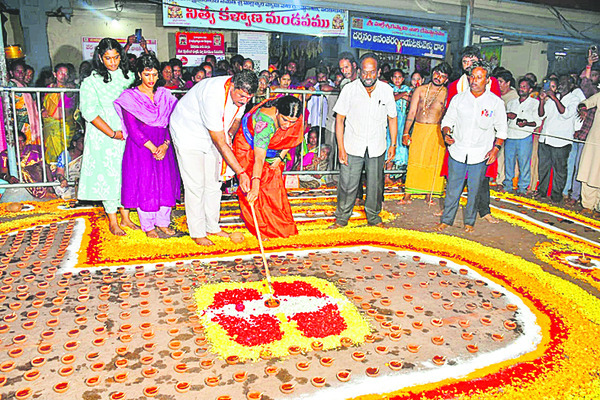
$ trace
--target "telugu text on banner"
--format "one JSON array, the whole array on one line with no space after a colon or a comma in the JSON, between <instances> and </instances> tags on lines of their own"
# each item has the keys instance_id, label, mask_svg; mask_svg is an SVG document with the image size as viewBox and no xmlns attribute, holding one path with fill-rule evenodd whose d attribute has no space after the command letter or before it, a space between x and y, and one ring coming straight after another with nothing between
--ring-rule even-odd
<instances>
[{"instance_id":1,"label":"telugu text on banner","mask_svg":"<svg viewBox=\"0 0 600 400\"><path fill-rule=\"evenodd\" d=\"M353 16L350 36L351 38L351 47L391 53L396 53L414 56L444 58L446 51L448 35L445 31L424 27L413 26L390 22L381 21L365 18L354 18Z\"/></svg>"},{"instance_id":2,"label":"telugu text on banner","mask_svg":"<svg viewBox=\"0 0 600 400\"><path fill-rule=\"evenodd\" d=\"M291 33L319 36L347 36L348 15L347 11L336 9L308 7L299 5L227 0L163 0L163 26L169 26L260 31Z\"/></svg>"}]
</instances>

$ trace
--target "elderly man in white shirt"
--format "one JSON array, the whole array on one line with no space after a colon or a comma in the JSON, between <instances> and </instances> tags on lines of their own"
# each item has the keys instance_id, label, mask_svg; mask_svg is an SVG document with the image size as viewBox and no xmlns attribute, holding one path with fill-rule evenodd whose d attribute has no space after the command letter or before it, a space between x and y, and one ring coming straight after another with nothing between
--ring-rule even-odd
<instances>
[{"instance_id":1,"label":"elderly man in white shirt","mask_svg":"<svg viewBox=\"0 0 600 400\"><path fill-rule=\"evenodd\" d=\"M336 135L340 165L340 176L338 186L336 221L330 228L339 228L347 225L355 202L363 166L366 172L366 189L365 212L369 225L383 226L380 214L383 201L384 179L384 163L394 158L396 149L397 125L397 114L393 92L391 86L379 83L378 78L380 71L378 57L371 53L361 56L360 62L359 79L353 81L344 86L334 108L336 114ZM386 129L389 124L392 146L388 149L386 158Z\"/></svg>"},{"instance_id":2,"label":"elderly man in white shirt","mask_svg":"<svg viewBox=\"0 0 600 400\"><path fill-rule=\"evenodd\" d=\"M518 162L520 174L519 176L517 194L525 194L530 184L531 176L531 160L533 145L532 135L535 128L541 124L541 119L538 114L539 101L529 95L533 90L534 84L528 77L522 77L518 83L518 98L511 100L507 103L507 110L508 125L507 138L504 144L505 164L505 178L502 184L509 191L513 186L513 179L515 176L515 162Z\"/></svg>"},{"instance_id":3,"label":"elderly man in white shirt","mask_svg":"<svg viewBox=\"0 0 600 400\"><path fill-rule=\"evenodd\" d=\"M235 157L231 148L231 133L237 131L246 105L258 88L258 79L253 71L241 71L233 77L227 76L205 79L198 83L179 101L170 118L170 130L177 156L185 191L185 209L190 237L199 245L208 246L215 245L206 235L230 236L219 227L221 191L222 181L227 175L223 159L238 177L241 189L247 193L250 189L250 179Z\"/></svg>"},{"instance_id":4,"label":"elderly man in white shirt","mask_svg":"<svg viewBox=\"0 0 600 400\"><path fill-rule=\"evenodd\" d=\"M477 194L485 176L487 165L492 163L496 160L498 152L507 136L507 120L504 102L497 96L485 88L489 81L490 68L489 64L477 60L473 65L468 76L470 89L454 96L441 123L445 142L448 146L449 155L448 164L448 180L444 205L444 212L436 229L441 232L449 226L453 225L466 177L468 188L467 205L463 213L465 232L473 232L477 213L476 204Z\"/></svg>"},{"instance_id":5,"label":"elderly man in white shirt","mask_svg":"<svg viewBox=\"0 0 600 400\"><path fill-rule=\"evenodd\" d=\"M544 125L540 136L538 149L539 163L538 169L539 173L539 183L537 197L546 197L550 184L550 174L552 170L552 186L550 198L553 203L560 203L563 199L563 192L567 183L568 161L576 128L575 124L578 119L577 108L579 103L585 100L585 96L581 90L575 86L574 79L567 75L562 75L558 81L550 79L550 90L540 93L540 103L538 109L538 115L544 119ZM558 91L558 95L554 91Z\"/></svg>"}]
</instances>

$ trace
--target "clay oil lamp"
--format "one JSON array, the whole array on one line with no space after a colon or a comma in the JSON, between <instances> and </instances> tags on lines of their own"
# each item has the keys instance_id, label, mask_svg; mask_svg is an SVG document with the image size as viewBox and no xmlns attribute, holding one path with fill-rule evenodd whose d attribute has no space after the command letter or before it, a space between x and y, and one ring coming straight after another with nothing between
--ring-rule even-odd
<instances>
[{"instance_id":1,"label":"clay oil lamp","mask_svg":"<svg viewBox=\"0 0 600 400\"><path fill-rule=\"evenodd\" d=\"M156 348L157 347L156 343L150 342L149 343L145 343L143 346L143 349L148 352L153 352Z\"/></svg>"},{"instance_id":2,"label":"clay oil lamp","mask_svg":"<svg viewBox=\"0 0 600 400\"><path fill-rule=\"evenodd\" d=\"M187 364L183 363L179 363L174 366L174 370L179 373L184 373L188 371L188 367Z\"/></svg>"},{"instance_id":3,"label":"clay oil lamp","mask_svg":"<svg viewBox=\"0 0 600 400\"><path fill-rule=\"evenodd\" d=\"M406 273L406 275L410 278L414 277L415 275L416 277L416 272L411 270L407 270Z\"/></svg>"},{"instance_id":4,"label":"clay oil lamp","mask_svg":"<svg viewBox=\"0 0 600 400\"><path fill-rule=\"evenodd\" d=\"M38 346L38 352L41 354L47 354L51 352L52 350L52 345L50 344L42 344Z\"/></svg>"},{"instance_id":5,"label":"clay oil lamp","mask_svg":"<svg viewBox=\"0 0 600 400\"><path fill-rule=\"evenodd\" d=\"M444 340L443 336L435 336L431 339L433 344L438 345L442 345L444 344Z\"/></svg>"},{"instance_id":6,"label":"clay oil lamp","mask_svg":"<svg viewBox=\"0 0 600 400\"><path fill-rule=\"evenodd\" d=\"M485 326L487 326L491 325L492 321L491 318L487 317L483 317L481 318L480 319L480 323Z\"/></svg>"},{"instance_id":7,"label":"clay oil lamp","mask_svg":"<svg viewBox=\"0 0 600 400\"><path fill-rule=\"evenodd\" d=\"M446 310L451 310L453 308L454 304L453 302L444 302L442 305L442 307Z\"/></svg>"},{"instance_id":8,"label":"clay oil lamp","mask_svg":"<svg viewBox=\"0 0 600 400\"><path fill-rule=\"evenodd\" d=\"M118 346L115 350L116 354L117 354L121 356L126 356L124 355L128 353L128 347L126 346Z\"/></svg>"},{"instance_id":9,"label":"clay oil lamp","mask_svg":"<svg viewBox=\"0 0 600 400\"><path fill-rule=\"evenodd\" d=\"M423 313L425 311L424 308L425 307L419 306L414 306L413 309L415 313Z\"/></svg>"},{"instance_id":10,"label":"clay oil lamp","mask_svg":"<svg viewBox=\"0 0 600 400\"><path fill-rule=\"evenodd\" d=\"M155 368L153 367L146 367L148 368L143 368L141 372L143 376L147 378L151 378L157 375L159 371Z\"/></svg>"},{"instance_id":11,"label":"clay oil lamp","mask_svg":"<svg viewBox=\"0 0 600 400\"><path fill-rule=\"evenodd\" d=\"M373 269L373 267L369 265L366 265L362 268L367 272L371 272Z\"/></svg>"},{"instance_id":12,"label":"clay oil lamp","mask_svg":"<svg viewBox=\"0 0 600 400\"><path fill-rule=\"evenodd\" d=\"M407 267L407 263L405 262L400 262L399 264L398 262L398 267L401 268L405 268Z\"/></svg>"},{"instance_id":13,"label":"clay oil lamp","mask_svg":"<svg viewBox=\"0 0 600 400\"><path fill-rule=\"evenodd\" d=\"M474 303L468 303L464 306L469 310L472 311L476 309L477 307L478 306Z\"/></svg>"},{"instance_id":14,"label":"clay oil lamp","mask_svg":"<svg viewBox=\"0 0 600 400\"><path fill-rule=\"evenodd\" d=\"M458 321L459 324L462 328L466 328L470 326L470 321L467 319L462 319Z\"/></svg>"},{"instance_id":15,"label":"clay oil lamp","mask_svg":"<svg viewBox=\"0 0 600 400\"><path fill-rule=\"evenodd\" d=\"M37 368L41 367L41 366L45 365L46 361L47 361L45 357L39 356L32 358L31 363L32 367Z\"/></svg>"},{"instance_id":16,"label":"clay oil lamp","mask_svg":"<svg viewBox=\"0 0 600 400\"><path fill-rule=\"evenodd\" d=\"M387 365L390 369L394 371L398 371L402 369L403 365L403 364L401 361L397 360L391 360Z\"/></svg>"},{"instance_id":17,"label":"clay oil lamp","mask_svg":"<svg viewBox=\"0 0 600 400\"><path fill-rule=\"evenodd\" d=\"M470 344L466 346L467 350L471 353L475 353L479 350L477 345L475 344Z\"/></svg>"},{"instance_id":18,"label":"clay oil lamp","mask_svg":"<svg viewBox=\"0 0 600 400\"><path fill-rule=\"evenodd\" d=\"M370 377L375 377L379 375L379 368L377 367L368 367L365 372L366 372L366 375Z\"/></svg>"},{"instance_id":19,"label":"clay oil lamp","mask_svg":"<svg viewBox=\"0 0 600 400\"><path fill-rule=\"evenodd\" d=\"M412 324L413 328L419 330L421 330L423 327L423 322L419 321L414 321Z\"/></svg>"},{"instance_id":20,"label":"clay oil lamp","mask_svg":"<svg viewBox=\"0 0 600 400\"><path fill-rule=\"evenodd\" d=\"M409 302L413 301L414 297L411 295L404 295L403 298L405 301Z\"/></svg>"},{"instance_id":21,"label":"clay oil lamp","mask_svg":"<svg viewBox=\"0 0 600 400\"><path fill-rule=\"evenodd\" d=\"M505 320L503 324L506 329L508 330L512 330L516 329L517 325L515 322L509 320Z\"/></svg>"},{"instance_id":22,"label":"clay oil lamp","mask_svg":"<svg viewBox=\"0 0 600 400\"><path fill-rule=\"evenodd\" d=\"M247 400L261 400L262 398L262 393L257 391L249 391L246 395Z\"/></svg>"},{"instance_id":23,"label":"clay oil lamp","mask_svg":"<svg viewBox=\"0 0 600 400\"><path fill-rule=\"evenodd\" d=\"M403 283L402 285L403 289L408 290L412 289L412 284L408 283Z\"/></svg>"},{"instance_id":24,"label":"clay oil lamp","mask_svg":"<svg viewBox=\"0 0 600 400\"><path fill-rule=\"evenodd\" d=\"M466 281L459 281L458 284L458 286L462 288L466 288L468 286L468 282Z\"/></svg>"},{"instance_id":25,"label":"clay oil lamp","mask_svg":"<svg viewBox=\"0 0 600 400\"><path fill-rule=\"evenodd\" d=\"M93 387L98 385L101 381L100 376L96 375L85 379L85 384L89 387Z\"/></svg>"},{"instance_id":26,"label":"clay oil lamp","mask_svg":"<svg viewBox=\"0 0 600 400\"><path fill-rule=\"evenodd\" d=\"M440 327L444 325L443 319L439 318L435 318L431 319L431 324L436 327Z\"/></svg>"},{"instance_id":27,"label":"clay oil lamp","mask_svg":"<svg viewBox=\"0 0 600 400\"><path fill-rule=\"evenodd\" d=\"M364 281L365 279L365 277L361 275L356 275L358 276L355 276L356 281Z\"/></svg>"},{"instance_id":28,"label":"clay oil lamp","mask_svg":"<svg viewBox=\"0 0 600 400\"><path fill-rule=\"evenodd\" d=\"M343 285L347 284L348 280L347 282L347 279L343 278L339 278L341 279L338 279L338 283L341 285Z\"/></svg>"},{"instance_id":29,"label":"clay oil lamp","mask_svg":"<svg viewBox=\"0 0 600 400\"><path fill-rule=\"evenodd\" d=\"M459 291L452 291L451 293L452 297L459 298L461 298L462 297L462 293Z\"/></svg>"},{"instance_id":30,"label":"clay oil lamp","mask_svg":"<svg viewBox=\"0 0 600 400\"><path fill-rule=\"evenodd\" d=\"M407 346L407 350L412 353L416 353L420 350L421 346L419 345L412 344L408 344Z\"/></svg>"},{"instance_id":31,"label":"clay oil lamp","mask_svg":"<svg viewBox=\"0 0 600 400\"><path fill-rule=\"evenodd\" d=\"M143 393L146 397L154 397L159 394L159 390L158 386L151 386L144 388Z\"/></svg>"},{"instance_id":32,"label":"clay oil lamp","mask_svg":"<svg viewBox=\"0 0 600 400\"><path fill-rule=\"evenodd\" d=\"M291 355L296 355L300 354L302 350L300 346L293 345L293 346L288 347L288 353Z\"/></svg>"},{"instance_id":33,"label":"clay oil lamp","mask_svg":"<svg viewBox=\"0 0 600 400\"><path fill-rule=\"evenodd\" d=\"M395 315L398 317L402 318L405 317L406 314L407 313L401 310L397 310L396 312L395 310Z\"/></svg>"},{"instance_id":34,"label":"clay oil lamp","mask_svg":"<svg viewBox=\"0 0 600 400\"><path fill-rule=\"evenodd\" d=\"M380 301L381 305L385 307L387 307L391 305L391 300L388 298L382 298Z\"/></svg>"},{"instance_id":35,"label":"clay oil lamp","mask_svg":"<svg viewBox=\"0 0 600 400\"><path fill-rule=\"evenodd\" d=\"M100 326L93 329L94 334L99 335L106 333L107 330L105 326Z\"/></svg>"},{"instance_id":36,"label":"clay oil lamp","mask_svg":"<svg viewBox=\"0 0 600 400\"><path fill-rule=\"evenodd\" d=\"M437 292L432 292L431 294L432 298L436 299L436 300L441 298L442 297L441 293Z\"/></svg>"},{"instance_id":37,"label":"clay oil lamp","mask_svg":"<svg viewBox=\"0 0 600 400\"><path fill-rule=\"evenodd\" d=\"M498 291L492 291L491 293L494 298L498 298L502 296L502 293Z\"/></svg>"},{"instance_id":38,"label":"clay oil lamp","mask_svg":"<svg viewBox=\"0 0 600 400\"><path fill-rule=\"evenodd\" d=\"M79 347L80 343L79 341L66 341L63 346L66 351L74 351Z\"/></svg>"},{"instance_id":39,"label":"clay oil lamp","mask_svg":"<svg viewBox=\"0 0 600 400\"><path fill-rule=\"evenodd\" d=\"M497 342L502 342L504 339L504 335L495 333L497 334L492 334L492 339Z\"/></svg>"},{"instance_id":40,"label":"clay oil lamp","mask_svg":"<svg viewBox=\"0 0 600 400\"><path fill-rule=\"evenodd\" d=\"M420 262L421 258L421 257L416 255L412 257L412 260L416 262Z\"/></svg>"},{"instance_id":41,"label":"clay oil lamp","mask_svg":"<svg viewBox=\"0 0 600 400\"><path fill-rule=\"evenodd\" d=\"M53 390L58 393L62 393L66 392L69 388L70 385L68 381L64 381L58 383L53 386Z\"/></svg>"},{"instance_id":42,"label":"clay oil lamp","mask_svg":"<svg viewBox=\"0 0 600 400\"><path fill-rule=\"evenodd\" d=\"M191 384L187 382L178 382L175 386L176 391L179 393L185 393L189 391L191 387Z\"/></svg>"},{"instance_id":43,"label":"clay oil lamp","mask_svg":"<svg viewBox=\"0 0 600 400\"><path fill-rule=\"evenodd\" d=\"M279 307L281 301L273 297L268 298L270 299L265 300L265 302L264 303L267 308L275 308Z\"/></svg>"},{"instance_id":44,"label":"clay oil lamp","mask_svg":"<svg viewBox=\"0 0 600 400\"><path fill-rule=\"evenodd\" d=\"M506 307L507 310L510 311L514 312L518 310L518 306L513 304L507 304Z\"/></svg>"},{"instance_id":45,"label":"clay oil lamp","mask_svg":"<svg viewBox=\"0 0 600 400\"><path fill-rule=\"evenodd\" d=\"M432 360L435 364L440 366L444 364L446 360L446 357L438 355L437 355L433 357Z\"/></svg>"},{"instance_id":46,"label":"clay oil lamp","mask_svg":"<svg viewBox=\"0 0 600 400\"><path fill-rule=\"evenodd\" d=\"M341 382L346 382L350 379L351 375L351 372L347 370L340 370L336 375L337 379Z\"/></svg>"},{"instance_id":47,"label":"clay oil lamp","mask_svg":"<svg viewBox=\"0 0 600 400\"><path fill-rule=\"evenodd\" d=\"M16 366L15 362L11 361L6 361L0 364L0 372L6 373L12 371L15 367Z\"/></svg>"},{"instance_id":48,"label":"clay oil lamp","mask_svg":"<svg viewBox=\"0 0 600 400\"><path fill-rule=\"evenodd\" d=\"M583 254L577 258L577 260L580 264L584 265L588 265L591 261L591 259Z\"/></svg>"},{"instance_id":49,"label":"clay oil lamp","mask_svg":"<svg viewBox=\"0 0 600 400\"><path fill-rule=\"evenodd\" d=\"M365 358L366 357L365 353L358 351L354 352L353 352L351 356L353 360L357 361L358 362L362 362Z\"/></svg>"},{"instance_id":50,"label":"clay oil lamp","mask_svg":"<svg viewBox=\"0 0 600 400\"><path fill-rule=\"evenodd\" d=\"M441 280L439 283L440 286L443 287L447 287L451 284L449 282L445 280Z\"/></svg>"},{"instance_id":51,"label":"clay oil lamp","mask_svg":"<svg viewBox=\"0 0 600 400\"><path fill-rule=\"evenodd\" d=\"M18 400L23 400L28 398L33 394L33 390L31 388L27 387L27 388L17 390L15 393L15 398Z\"/></svg>"},{"instance_id":52,"label":"clay oil lamp","mask_svg":"<svg viewBox=\"0 0 600 400\"><path fill-rule=\"evenodd\" d=\"M233 374L233 379L237 382L241 382L239 383L246 381L248 374L246 371L240 371L242 372L237 372Z\"/></svg>"},{"instance_id":53,"label":"clay oil lamp","mask_svg":"<svg viewBox=\"0 0 600 400\"><path fill-rule=\"evenodd\" d=\"M214 365L214 361L211 359L205 359L200 362L200 366L201 368L206 370L210 369Z\"/></svg>"},{"instance_id":54,"label":"clay oil lamp","mask_svg":"<svg viewBox=\"0 0 600 400\"><path fill-rule=\"evenodd\" d=\"M467 295L472 296L477 296L478 294L477 290L469 289L466 291Z\"/></svg>"},{"instance_id":55,"label":"clay oil lamp","mask_svg":"<svg viewBox=\"0 0 600 400\"><path fill-rule=\"evenodd\" d=\"M309 369L311 363L308 361L301 361L296 363L296 368L300 371L305 371Z\"/></svg>"},{"instance_id":56,"label":"clay oil lamp","mask_svg":"<svg viewBox=\"0 0 600 400\"><path fill-rule=\"evenodd\" d=\"M210 387L214 387L218 385L220 380L219 377L215 376L208 376L210 377L206 377L204 381L206 385Z\"/></svg>"},{"instance_id":57,"label":"clay oil lamp","mask_svg":"<svg viewBox=\"0 0 600 400\"><path fill-rule=\"evenodd\" d=\"M493 308L492 304L489 302L482 302L481 307L487 310L489 310Z\"/></svg>"},{"instance_id":58,"label":"clay oil lamp","mask_svg":"<svg viewBox=\"0 0 600 400\"><path fill-rule=\"evenodd\" d=\"M280 391L285 394L289 394L292 393L295 389L295 384L291 382L286 382L288 383L282 383L284 384L280 385Z\"/></svg>"},{"instance_id":59,"label":"clay oil lamp","mask_svg":"<svg viewBox=\"0 0 600 400\"><path fill-rule=\"evenodd\" d=\"M341 339L340 337L340 345L341 343L342 347L347 347L345 348L352 346L353 342L351 338L346 337L342 337Z\"/></svg>"},{"instance_id":60,"label":"clay oil lamp","mask_svg":"<svg viewBox=\"0 0 600 400\"><path fill-rule=\"evenodd\" d=\"M312 385L318 388L322 387L325 385L326 381L324 377L318 376L317 377L313 377L311 380Z\"/></svg>"},{"instance_id":61,"label":"clay oil lamp","mask_svg":"<svg viewBox=\"0 0 600 400\"><path fill-rule=\"evenodd\" d=\"M23 374L23 378L27 381L32 381L37 379L38 377L39 379L40 374L39 370L35 369L33 369L28 371Z\"/></svg>"},{"instance_id":62,"label":"clay oil lamp","mask_svg":"<svg viewBox=\"0 0 600 400\"><path fill-rule=\"evenodd\" d=\"M473 338L473 334L469 332L463 332L461 335L462 339L468 341L472 340Z\"/></svg>"},{"instance_id":63,"label":"clay oil lamp","mask_svg":"<svg viewBox=\"0 0 600 400\"><path fill-rule=\"evenodd\" d=\"M71 366L66 366L61 368L58 371L59 375L64 377L69 376L76 370Z\"/></svg>"},{"instance_id":64,"label":"clay oil lamp","mask_svg":"<svg viewBox=\"0 0 600 400\"><path fill-rule=\"evenodd\" d=\"M24 351L21 347L17 347L8 351L8 355L12 358L18 358L23 355Z\"/></svg>"},{"instance_id":65,"label":"clay oil lamp","mask_svg":"<svg viewBox=\"0 0 600 400\"><path fill-rule=\"evenodd\" d=\"M100 357L100 354L97 352L91 352L86 355L86 360L92 362L96 360Z\"/></svg>"},{"instance_id":66,"label":"clay oil lamp","mask_svg":"<svg viewBox=\"0 0 600 400\"><path fill-rule=\"evenodd\" d=\"M382 355L386 355L389 351L389 348L386 346L376 346L375 351L376 349L376 352Z\"/></svg>"},{"instance_id":67,"label":"clay oil lamp","mask_svg":"<svg viewBox=\"0 0 600 400\"><path fill-rule=\"evenodd\" d=\"M106 341L106 338L97 338L92 341L92 344L99 347L104 345Z\"/></svg>"},{"instance_id":68,"label":"clay oil lamp","mask_svg":"<svg viewBox=\"0 0 600 400\"><path fill-rule=\"evenodd\" d=\"M392 341L400 341L402 336L402 333L399 331L395 331L391 333L390 334L389 336Z\"/></svg>"},{"instance_id":69,"label":"clay oil lamp","mask_svg":"<svg viewBox=\"0 0 600 400\"><path fill-rule=\"evenodd\" d=\"M368 343L374 343L376 339L376 336L369 334L368 334L364 336L364 341Z\"/></svg>"},{"instance_id":70,"label":"clay oil lamp","mask_svg":"<svg viewBox=\"0 0 600 400\"><path fill-rule=\"evenodd\" d=\"M366 310L366 311L369 316L376 317L374 316L378 315L378 311L374 309L370 308ZM364 302L363 304L365 304ZM366 304L368 304L367 302Z\"/></svg>"},{"instance_id":71,"label":"clay oil lamp","mask_svg":"<svg viewBox=\"0 0 600 400\"><path fill-rule=\"evenodd\" d=\"M325 367L329 367L333 364L334 360L334 358L330 357L322 357L319 361L321 365L322 365Z\"/></svg>"},{"instance_id":72,"label":"clay oil lamp","mask_svg":"<svg viewBox=\"0 0 600 400\"><path fill-rule=\"evenodd\" d=\"M61 362L66 365L72 364L76 359L75 355L71 354L66 354L61 357Z\"/></svg>"}]
</instances>

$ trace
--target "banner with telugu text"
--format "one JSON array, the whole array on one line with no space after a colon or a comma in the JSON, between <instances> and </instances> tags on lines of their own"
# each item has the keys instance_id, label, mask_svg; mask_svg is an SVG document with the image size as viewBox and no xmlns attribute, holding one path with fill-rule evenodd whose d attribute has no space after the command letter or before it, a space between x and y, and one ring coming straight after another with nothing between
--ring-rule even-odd
<instances>
[{"instance_id":1,"label":"banner with telugu text","mask_svg":"<svg viewBox=\"0 0 600 400\"><path fill-rule=\"evenodd\" d=\"M290 33L319 36L347 36L348 28L348 11L339 9L308 7L299 5L229 0L162 0L163 8L163 25L168 26L261 31Z\"/></svg>"},{"instance_id":2,"label":"banner with telugu text","mask_svg":"<svg viewBox=\"0 0 600 400\"><path fill-rule=\"evenodd\" d=\"M407 25L397 23L381 21L365 18L357 18L353 17L352 22L350 36L351 42L351 47L391 53L395 53L423 57L444 58L446 53L448 34L444 31L430 28Z\"/></svg>"}]
</instances>

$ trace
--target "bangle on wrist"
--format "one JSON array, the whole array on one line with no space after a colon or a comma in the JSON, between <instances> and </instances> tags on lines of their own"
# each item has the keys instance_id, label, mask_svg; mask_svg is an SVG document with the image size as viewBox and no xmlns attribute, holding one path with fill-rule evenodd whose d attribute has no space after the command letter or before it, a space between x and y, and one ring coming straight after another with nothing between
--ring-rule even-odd
<instances>
[{"instance_id":1,"label":"bangle on wrist","mask_svg":"<svg viewBox=\"0 0 600 400\"><path fill-rule=\"evenodd\" d=\"M499 150L500 150L502 146L499 144L494 144L494 147Z\"/></svg>"},{"instance_id":2,"label":"bangle on wrist","mask_svg":"<svg viewBox=\"0 0 600 400\"><path fill-rule=\"evenodd\" d=\"M257 179L259 180L262 178L259 176L254 176L250 179L253 180Z\"/></svg>"},{"instance_id":3,"label":"bangle on wrist","mask_svg":"<svg viewBox=\"0 0 600 400\"><path fill-rule=\"evenodd\" d=\"M285 162L285 157L283 157L280 155L277 157L283 162Z\"/></svg>"},{"instance_id":4,"label":"bangle on wrist","mask_svg":"<svg viewBox=\"0 0 600 400\"><path fill-rule=\"evenodd\" d=\"M115 138L117 133L116 131L113 131L113 136L112 134L111 138Z\"/></svg>"}]
</instances>

